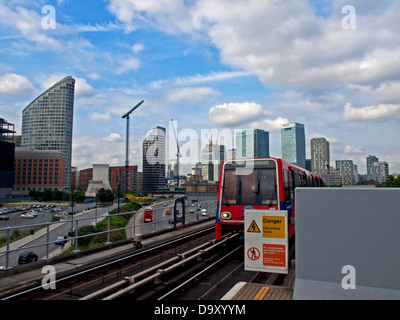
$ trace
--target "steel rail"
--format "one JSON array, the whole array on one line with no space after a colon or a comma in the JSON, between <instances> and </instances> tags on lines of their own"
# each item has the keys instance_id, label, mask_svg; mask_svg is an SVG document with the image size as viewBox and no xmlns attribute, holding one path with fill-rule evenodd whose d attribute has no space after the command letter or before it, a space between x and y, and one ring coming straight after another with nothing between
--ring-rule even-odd
<instances>
[{"instance_id":1,"label":"steel rail","mask_svg":"<svg viewBox=\"0 0 400 320\"><path fill-rule=\"evenodd\" d=\"M157 299L158 300L162 300L173 293L192 281L197 278L204 273L208 271L208 270L227 258L228 257L233 254L237 251L243 247L243 245L241 245L219 259L210 265L190 278L162 296Z\"/></svg>"},{"instance_id":2,"label":"steel rail","mask_svg":"<svg viewBox=\"0 0 400 320\"><path fill-rule=\"evenodd\" d=\"M210 241L175 257L149 269L133 276L125 278L125 281L121 281L118 286L109 286L81 299L82 300L87 300L97 298L102 295L119 287L124 283L130 282L131 284L124 288L102 299L103 300L112 300L117 299L130 292L154 280L158 279L165 274L167 274L195 259L199 259L202 255L212 249L214 249L230 240L238 235L237 233L233 235L229 234L222 240L217 243L214 239ZM151 273L155 271L157 272L135 283L135 279L142 275ZM173 264L164 269L159 269L172 262Z\"/></svg>"},{"instance_id":3,"label":"steel rail","mask_svg":"<svg viewBox=\"0 0 400 320\"><path fill-rule=\"evenodd\" d=\"M169 241L150 248L141 250L140 252L134 253L129 255L97 266L69 275L46 284L46 285L51 286L49 285L60 283L69 279L71 279L85 274L94 271L111 265L134 257L157 250L188 238L210 231L214 229L214 227L210 227L184 236L179 238L175 239ZM21 296L34 291L44 288L40 285L11 295L0 299L1 300L7 300Z\"/></svg>"}]
</instances>

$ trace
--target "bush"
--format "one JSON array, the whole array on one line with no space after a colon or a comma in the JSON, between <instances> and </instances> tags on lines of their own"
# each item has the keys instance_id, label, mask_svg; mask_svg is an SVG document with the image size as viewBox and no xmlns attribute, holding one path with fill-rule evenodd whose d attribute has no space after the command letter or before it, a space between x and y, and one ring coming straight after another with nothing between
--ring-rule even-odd
<instances>
[{"instance_id":1,"label":"bush","mask_svg":"<svg viewBox=\"0 0 400 320\"><path fill-rule=\"evenodd\" d=\"M95 227L91 225L86 225L88 226L83 226L78 229L78 236L82 236L87 235L94 233L95 233ZM78 239L78 245L81 246L89 246L89 245L92 241L94 237L94 235L90 235L92 236L89 236L81 238Z\"/></svg>"},{"instance_id":2,"label":"bush","mask_svg":"<svg viewBox=\"0 0 400 320\"><path fill-rule=\"evenodd\" d=\"M106 242L107 240L107 232L101 234L80 238L78 243L80 248L87 247L93 247ZM108 218L105 218L94 226L83 226L78 229L78 236L107 231L108 227ZM126 227L133 214L126 214L122 215L110 216L110 230L118 229ZM121 207L120 208L120 213L133 212L139 210L141 206L139 203L128 203ZM126 234L125 230L119 230L115 231L110 231L110 241L113 242L120 240L126 239ZM110 214L116 214L118 209L113 209L115 210L110 211Z\"/></svg>"},{"instance_id":3,"label":"bush","mask_svg":"<svg viewBox=\"0 0 400 320\"><path fill-rule=\"evenodd\" d=\"M120 213L132 212L137 211L142 207L142 205L136 202L132 202L124 205L120 207ZM114 209L110 211L109 214L116 214L118 213L118 209Z\"/></svg>"}]
</instances>

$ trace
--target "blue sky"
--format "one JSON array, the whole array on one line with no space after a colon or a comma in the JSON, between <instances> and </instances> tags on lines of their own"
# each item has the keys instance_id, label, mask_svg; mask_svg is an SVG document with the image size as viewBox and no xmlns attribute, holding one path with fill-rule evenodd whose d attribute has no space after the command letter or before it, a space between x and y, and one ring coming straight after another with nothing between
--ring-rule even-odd
<instances>
[{"instance_id":1,"label":"blue sky","mask_svg":"<svg viewBox=\"0 0 400 320\"><path fill-rule=\"evenodd\" d=\"M310 138L326 137L330 143L331 165L337 160L353 159L360 173L365 173L366 156L371 154L389 163L390 172L400 172L400 21L400 1L344 0L293 0L284 2L265 0L107 0L100 1L51 0L0 0L0 116L15 124L20 134L22 110L42 92L68 74L76 79L73 151L73 164L81 169L89 168L94 163L125 164L125 121L120 117L142 99L146 102L131 117L130 164L141 164L141 144L148 131L158 125L170 128L170 118L177 121L180 143L195 156L193 140L201 149L207 141L204 131L229 140L235 129L261 128L270 131L271 156L281 157L280 125L287 122L305 123L307 144L307 156L310 157ZM55 9L55 29L44 28L42 22L48 22L51 12L42 10L48 4ZM355 12L341 11L350 4Z\"/></svg>"}]
</instances>

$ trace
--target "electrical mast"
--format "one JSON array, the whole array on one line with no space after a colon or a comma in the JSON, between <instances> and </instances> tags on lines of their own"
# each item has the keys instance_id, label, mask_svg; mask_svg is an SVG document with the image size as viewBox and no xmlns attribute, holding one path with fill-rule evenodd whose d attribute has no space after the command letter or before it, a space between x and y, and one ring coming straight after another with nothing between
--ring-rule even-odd
<instances>
[{"instance_id":1,"label":"electrical mast","mask_svg":"<svg viewBox=\"0 0 400 320\"><path fill-rule=\"evenodd\" d=\"M125 186L124 184L125 193L128 193L129 191L129 124L130 114L138 108L144 101L143 99L140 103L139 103L128 112L122 116L123 119L127 119L126 134L126 152L125 171Z\"/></svg>"}]
</instances>

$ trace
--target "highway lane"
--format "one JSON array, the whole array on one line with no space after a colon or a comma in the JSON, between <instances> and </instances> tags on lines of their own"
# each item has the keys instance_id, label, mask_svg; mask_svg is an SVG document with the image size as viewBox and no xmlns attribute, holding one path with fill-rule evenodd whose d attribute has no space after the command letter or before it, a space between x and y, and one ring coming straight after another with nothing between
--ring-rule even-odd
<instances>
[{"instance_id":1,"label":"highway lane","mask_svg":"<svg viewBox=\"0 0 400 320\"><path fill-rule=\"evenodd\" d=\"M11 252L9 255L9 266L18 266L18 259L20 254L25 251L32 251L37 254L39 259L45 259L48 255L49 257L61 253L60 246L53 243L46 244L49 242L54 242L58 236L62 236L67 235L71 228L76 228L76 221L78 224L78 228L85 225L93 224L101 220L101 216L107 214L109 210L111 210L117 206L115 205L108 208L108 207L89 210L78 215L74 215L74 221L70 219L63 220L58 223L49 225L49 230L48 237L46 227L33 235L30 235L24 238L27 242L26 246L35 246L35 247ZM6 266L6 258L5 254L1 254L0 261L0 266ZM26 223L32 224L36 224L35 219L29 219ZM1 247L0 252L5 251L7 247ZM66 245L73 243L70 240ZM38 236L39 234L43 234L42 236ZM69 215L68 218L72 218Z\"/></svg>"},{"instance_id":2,"label":"highway lane","mask_svg":"<svg viewBox=\"0 0 400 320\"><path fill-rule=\"evenodd\" d=\"M144 223L143 219L144 217L144 208L138 211L134 219L131 219L129 226L131 227L127 229L127 236L132 238L136 235L150 234L165 229L173 229L173 206L174 200L161 203L150 206L153 208L153 222ZM189 203L185 204L185 224L209 218L210 217L215 217L217 206L217 201L200 201L197 203ZM178 203L177 209L182 213L182 205ZM206 209L206 214L202 213L202 209ZM183 227L182 224L178 224L177 227ZM167 210L170 210L171 214L167 214ZM179 213L178 218L183 216Z\"/></svg>"},{"instance_id":3,"label":"highway lane","mask_svg":"<svg viewBox=\"0 0 400 320\"><path fill-rule=\"evenodd\" d=\"M108 211L118 207L115 205L109 208L97 208L97 214L95 209L84 212L74 216L75 220L64 220L63 223L52 225L47 236L46 228L36 234L32 236L27 236L25 240L33 239L27 245L36 247L26 249L22 249L9 254L9 266L18 266L18 256L24 251L34 251L39 257L39 259L44 259L61 253L60 245L56 245L52 243L47 244L47 242L52 242L56 240L58 236L66 236L71 229L90 224L101 221L102 216L107 216ZM165 229L173 229L173 206L174 200L164 202L152 205L153 211L153 222L149 223L143 223L143 216L144 208L138 211L130 222L126 231L128 238L132 238L136 235L141 234L150 234ZM211 217L215 217L217 201L201 201L197 203L189 203L185 205L186 224ZM5 254L1 254L0 259L0 266L6 266L6 258ZM72 239L66 243L66 247L70 245L74 245ZM36 224L33 219L26 222L30 224ZM206 209L207 215L202 215L202 209ZM1 247L0 252L6 251L6 247ZM179 211L182 212L181 204L178 204ZM167 215L167 210L170 210L171 214ZM39 233L44 233L38 238ZM180 223L177 227L183 227ZM54 230L51 229L57 226Z\"/></svg>"}]
</instances>

